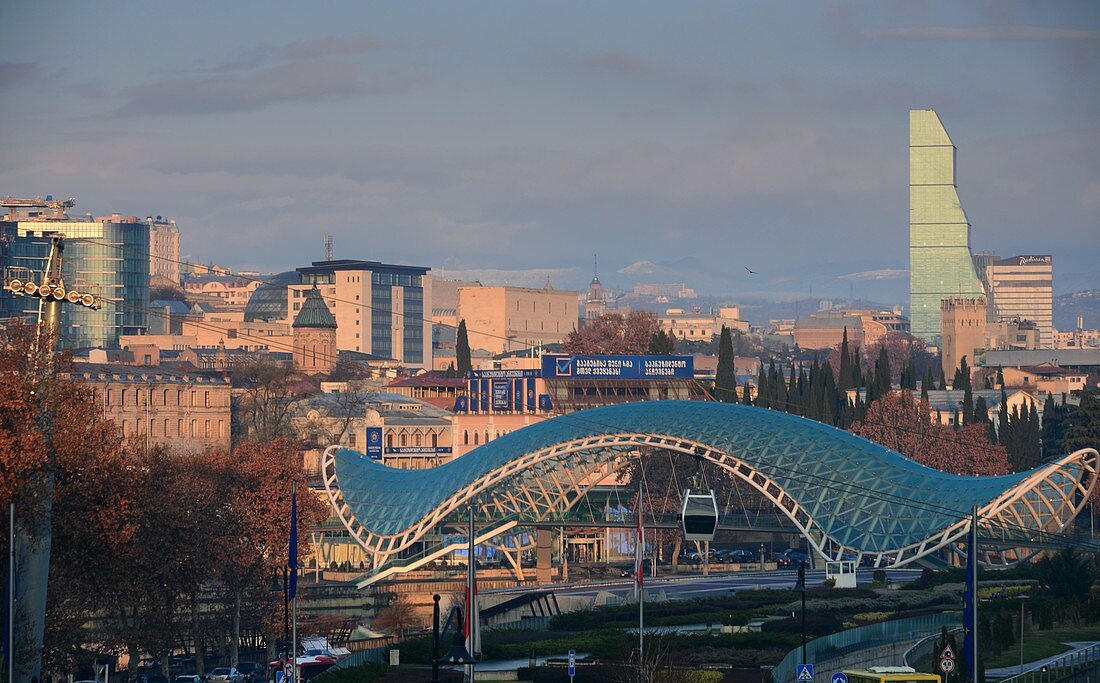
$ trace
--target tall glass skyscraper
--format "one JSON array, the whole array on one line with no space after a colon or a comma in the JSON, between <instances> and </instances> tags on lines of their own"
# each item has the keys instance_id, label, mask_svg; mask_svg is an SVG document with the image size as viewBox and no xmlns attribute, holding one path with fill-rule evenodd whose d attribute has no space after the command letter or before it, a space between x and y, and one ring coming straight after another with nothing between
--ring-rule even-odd
<instances>
[{"instance_id":1,"label":"tall glass skyscraper","mask_svg":"<svg viewBox=\"0 0 1100 683\"><path fill-rule=\"evenodd\" d=\"M149 280L149 227L145 222L130 218L114 217L100 220L38 220L0 221L0 267L19 266L29 268L40 276L49 254L51 233L60 233L65 235L62 276L67 287L89 292L104 300L100 310L71 305L62 305L59 346L63 348L118 348L120 335L143 334L147 327ZM0 314L31 319L37 314L38 300L31 297L15 297L3 292L5 300L0 306Z\"/></svg>"},{"instance_id":2,"label":"tall glass skyscraper","mask_svg":"<svg viewBox=\"0 0 1100 683\"><path fill-rule=\"evenodd\" d=\"M910 134L909 145L910 167L910 316L912 334L932 344L939 345L941 335L940 300L955 297L976 298L984 295L983 286L974 268L970 247L970 225L957 193L956 162L957 150L934 110L910 110Z\"/></svg>"}]
</instances>

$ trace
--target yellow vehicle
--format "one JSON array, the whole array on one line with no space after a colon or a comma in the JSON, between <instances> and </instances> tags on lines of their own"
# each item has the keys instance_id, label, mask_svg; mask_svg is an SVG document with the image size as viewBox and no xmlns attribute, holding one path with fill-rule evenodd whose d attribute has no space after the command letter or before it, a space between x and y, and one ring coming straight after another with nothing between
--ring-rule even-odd
<instances>
[{"instance_id":1,"label":"yellow vehicle","mask_svg":"<svg viewBox=\"0 0 1100 683\"><path fill-rule=\"evenodd\" d=\"M941 675L917 672L914 668L903 666L876 666L863 670L846 670L842 672L847 676L849 683L942 683Z\"/></svg>"}]
</instances>

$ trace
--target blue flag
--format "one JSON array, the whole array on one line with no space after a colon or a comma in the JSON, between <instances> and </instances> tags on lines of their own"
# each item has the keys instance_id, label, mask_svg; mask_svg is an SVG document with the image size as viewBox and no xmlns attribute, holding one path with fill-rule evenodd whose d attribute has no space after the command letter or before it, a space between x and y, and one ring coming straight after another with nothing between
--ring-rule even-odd
<instances>
[{"instance_id":1,"label":"blue flag","mask_svg":"<svg viewBox=\"0 0 1100 683\"><path fill-rule=\"evenodd\" d=\"M288 569L288 598L292 600L296 598L298 560L297 539L296 489L296 486L292 491L291 512L290 519Z\"/></svg>"},{"instance_id":2,"label":"blue flag","mask_svg":"<svg viewBox=\"0 0 1100 683\"><path fill-rule=\"evenodd\" d=\"M965 673L968 676L976 660L976 635L973 631L977 597L977 587L974 578L977 545L976 540L977 530L974 524L967 538L967 555L963 618L964 632L963 658L967 666Z\"/></svg>"}]
</instances>

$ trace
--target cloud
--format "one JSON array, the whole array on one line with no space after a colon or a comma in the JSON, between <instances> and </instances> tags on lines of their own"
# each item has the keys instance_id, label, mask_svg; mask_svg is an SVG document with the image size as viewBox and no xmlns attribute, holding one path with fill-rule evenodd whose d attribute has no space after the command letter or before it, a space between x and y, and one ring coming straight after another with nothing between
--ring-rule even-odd
<instances>
[{"instance_id":1,"label":"cloud","mask_svg":"<svg viewBox=\"0 0 1100 683\"><path fill-rule=\"evenodd\" d=\"M1080 202L1082 207L1088 209L1095 209L1100 208L1100 181L1094 181L1085 186L1082 191Z\"/></svg>"},{"instance_id":2,"label":"cloud","mask_svg":"<svg viewBox=\"0 0 1100 683\"><path fill-rule=\"evenodd\" d=\"M0 62L0 89L11 87L23 82L31 80L38 72L38 68L35 64L28 62Z\"/></svg>"},{"instance_id":3,"label":"cloud","mask_svg":"<svg viewBox=\"0 0 1100 683\"><path fill-rule=\"evenodd\" d=\"M706 93L726 92L745 95L762 92L767 86L761 83L718 76L701 69L675 64L642 59L626 53L615 51L609 51L588 56L580 60L580 64L585 68L592 71L612 74L620 77L641 78L659 81L682 90ZM797 88L797 83L790 77L773 79L772 84L788 90Z\"/></svg>"},{"instance_id":4,"label":"cloud","mask_svg":"<svg viewBox=\"0 0 1100 683\"><path fill-rule=\"evenodd\" d=\"M837 279L855 281L876 281L902 279L908 277L909 273L908 269L877 269L846 274L837 276Z\"/></svg>"},{"instance_id":5,"label":"cloud","mask_svg":"<svg viewBox=\"0 0 1100 683\"><path fill-rule=\"evenodd\" d=\"M901 28L865 30L863 35L874 38L900 38L966 40L1053 40L1057 41L1076 40L1100 40L1100 31L1077 29L1063 29L1033 26L991 26L964 28L936 26L918 26Z\"/></svg>"},{"instance_id":6,"label":"cloud","mask_svg":"<svg viewBox=\"0 0 1100 683\"><path fill-rule=\"evenodd\" d=\"M307 102L359 95L377 96L398 94L432 81L432 74L422 69L406 69L381 72L364 82L359 79L357 65L331 61L305 61L255 70L241 75L172 79L125 89L121 92L129 100L115 112L121 116L150 115L183 115L228 113L260 109L275 104L289 102Z\"/></svg>"},{"instance_id":7,"label":"cloud","mask_svg":"<svg viewBox=\"0 0 1100 683\"><path fill-rule=\"evenodd\" d=\"M279 45L262 45L245 50L232 59L210 68L209 71L221 71L239 69L249 69L280 62L343 57L363 54L379 50L382 45L370 36L363 34L351 36L328 36L310 41L300 41Z\"/></svg>"}]
</instances>

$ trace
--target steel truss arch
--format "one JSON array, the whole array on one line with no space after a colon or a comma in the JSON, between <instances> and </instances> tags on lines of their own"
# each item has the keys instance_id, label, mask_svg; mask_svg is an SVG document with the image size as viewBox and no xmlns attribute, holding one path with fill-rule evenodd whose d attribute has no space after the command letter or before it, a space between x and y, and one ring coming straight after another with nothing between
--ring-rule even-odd
<instances>
[{"instance_id":1,"label":"steel truss arch","mask_svg":"<svg viewBox=\"0 0 1100 683\"><path fill-rule=\"evenodd\" d=\"M818 553L831 558L849 552L902 566L958 542L970 529L970 506L978 507L984 535L1002 535L1006 541L1034 542L1037 535L1061 531L1081 510L1097 480L1098 456L1094 449L1084 449L1027 472L995 477L961 477L928 469L880 446L828 426L788 414L744 406L702 402L656 401L599 408L559 417L501 437L444 466L420 471L395 470L364 459L360 453L331 447L322 459L323 480L334 510L353 538L374 558L375 569L426 536L437 524L475 503L479 512L479 537L488 538L528 521L560 519L595 485L649 447L708 460L753 487L788 517ZM1021 560L1019 551L984 556L987 563Z\"/></svg>"}]
</instances>

